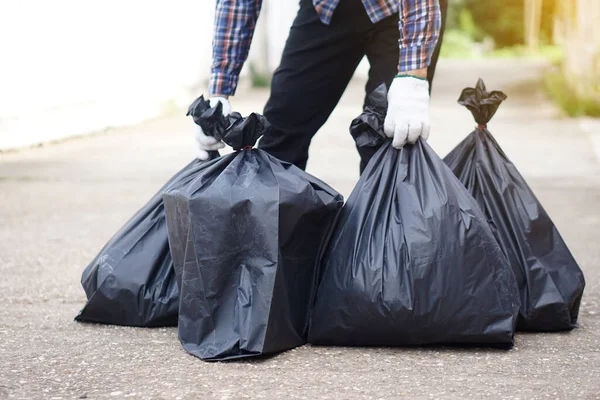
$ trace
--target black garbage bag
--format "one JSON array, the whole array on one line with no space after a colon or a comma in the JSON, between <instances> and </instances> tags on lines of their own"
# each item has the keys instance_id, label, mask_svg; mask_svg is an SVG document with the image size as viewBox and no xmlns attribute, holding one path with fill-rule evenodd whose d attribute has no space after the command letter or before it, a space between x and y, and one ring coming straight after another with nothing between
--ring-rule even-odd
<instances>
[{"instance_id":1,"label":"black garbage bag","mask_svg":"<svg viewBox=\"0 0 600 400\"><path fill-rule=\"evenodd\" d=\"M359 146L381 146L367 166L342 211L322 263L323 271L310 321L309 343L330 345L411 345L440 343L485 345L512 347L518 308L518 296L511 270L476 202L443 162L423 140L397 151L383 135L383 123L387 106L385 86L380 86L370 97L365 112L352 122L351 132Z\"/></svg>"},{"instance_id":2,"label":"black garbage bag","mask_svg":"<svg viewBox=\"0 0 600 400\"><path fill-rule=\"evenodd\" d=\"M221 139L234 148L235 152L205 164L191 183L170 188L164 195L170 241L181 291L178 332L184 349L203 360L223 360L274 353L292 348L306 343L309 307L314 296L317 260L344 199L330 187L291 164L280 161L261 150L251 148L257 140L270 126L263 116L255 114L243 119L237 112L224 120L216 108L209 109L201 98L191 106L191 114L207 133ZM215 122L211 131L210 124L204 124L203 118Z\"/></svg>"},{"instance_id":3,"label":"black garbage bag","mask_svg":"<svg viewBox=\"0 0 600 400\"><path fill-rule=\"evenodd\" d=\"M479 126L443 159L476 199L486 216L495 236L512 267L520 293L521 305L517 328L521 330L546 331L567 330L576 327L579 308L585 284L584 276L550 218L514 165L505 154L487 129L486 125L507 95L499 91L488 92L481 78L475 88L465 88L459 99L459 104L466 106L472 113Z\"/></svg>"},{"instance_id":4,"label":"black garbage bag","mask_svg":"<svg viewBox=\"0 0 600 400\"><path fill-rule=\"evenodd\" d=\"M203 163L197 159L178 172L115 234L83 272L81 282L88 299L87 303L76 318L77 321L142 327L177 326L179 299L179 291L176 283L171 256L169 250L165 211L163 205L162 194L166 188L173 184L190 181ZM218 156L218 152L211 152L212 157Z\"/></svg>"}]
</instances>

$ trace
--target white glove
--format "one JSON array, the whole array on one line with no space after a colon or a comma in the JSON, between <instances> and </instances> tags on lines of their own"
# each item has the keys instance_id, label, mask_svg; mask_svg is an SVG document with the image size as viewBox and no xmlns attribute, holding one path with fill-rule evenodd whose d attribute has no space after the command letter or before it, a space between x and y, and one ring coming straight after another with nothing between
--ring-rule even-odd
<instances>
[{"instance_id":1,"label":"white glove","mask_svg":"<svg viewBox=\"0 0 600 400\"><path fill-rule=\"evenodd\" d=\"M384 124L384 131L387 137L393 138L392 142L392 146L398 149L402 148L406 143L415 143L420 136L425 140L429 137L430 131L429 106L429 84L427 80L408 76L395 77L388 92L388 108Z\"/></svg>"},{"instance_id":2,"label":"white glove","mask_svg":"<svg viewBox=\"0 0 600 400\"><path fill-rule=\"evenodd\" d=\"M194 140L195 154L196 158L204 161L209 158L208 151L215 151L224 148L225 144L213 137L205 135L201 127L194 123L194 132L195 142ZM211 107L217 106L218 101L222 103L223 116L228 116L231 112L231 106L228 100L223 97L212 97L208 99Z\"/></svg>"}]
</instances>

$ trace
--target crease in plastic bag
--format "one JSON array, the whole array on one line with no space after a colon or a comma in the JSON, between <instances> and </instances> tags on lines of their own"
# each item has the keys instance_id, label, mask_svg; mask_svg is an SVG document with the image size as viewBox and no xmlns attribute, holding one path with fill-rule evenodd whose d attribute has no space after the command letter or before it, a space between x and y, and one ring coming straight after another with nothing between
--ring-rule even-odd
<instances>
[{"instance_id":1,"label":"crease in plastic bag","mask_svg":"<svg viewBox=\"0 0 600 400\"><path fill-rule=\"evenodd\" d=\"M364 113L352 122L351 134L361 146L380 147L365 169L343 209L322 262L322 274L310 320L309 343L329 345L369 345L386 346L443 343L486 345L512 347L519 301L512 272L475 200L426 142L420 140L397 151L383 133L386 104L386 88L382 85L371 95Z\"/></svg>"},{"instance_id":2,"label":"crease in plastic bag","mask_svg":"<svg viewBox=\"0 0 600 400\"><path fill-rule=\"evenodd\" d=\"M225 119L217 106L212 108L201 97L190 106L190 114L206 133L222 140L238 151L206 163L190 183L169 188L164 195L169 235L175 270L181 291L178 332L179 338L185 350L204 360L224 360L270 354L296 347L306 342L309 307L314 296L318 260L333 224L343 204L343 198L329 186L294 166L276 159L262 150L251 148L270 126L263 116L252 114L245 119L235 112Z\"/></svg>"},{"instance_id":3,"label":"crease in plastic bag","mask_svg":"<svg viewBox=\"0 0 600 400\"><path fill-rule=\"evenodd\" d=\"M577 326L578 313L585 282L583 274L552 221L519 172L503 151L487 129L487 124L507 95L499 91L488 92L483 82L480 78L475 88L465 88L457 102L470 110L478 124L477 128L443 159L475 198L486 215L496 238L512 267L520 293L521 307L517 326L519 330L544 331L568 330Z\"/></svg>"}]
</instances>

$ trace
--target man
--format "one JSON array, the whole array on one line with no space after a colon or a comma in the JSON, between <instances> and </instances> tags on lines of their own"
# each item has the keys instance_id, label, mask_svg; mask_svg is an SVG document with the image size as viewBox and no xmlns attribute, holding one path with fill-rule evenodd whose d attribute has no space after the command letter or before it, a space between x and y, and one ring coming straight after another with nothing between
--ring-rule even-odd
<instances>
[{"instance_id":1,"label":"man","mask_svg":"<svg viewBox=\"0 0 600 400\"><path fill-rule=\"evenodd\" d=\"M311 139L333 111L362 58L366 55L370 65L369 77L366 87L367 94L384 82L388 88L388 110L384 126L385 132L396 148L429 136L429 95L440 46L448 0L301 0L298 14L290 30L281 61L272 78L270 97L264 109L264 115L273 127L271 133L260 140L259 147L276 157L305 170ZM247 57L262 0L217 0L209 96L213 105L220 100L226 115L232 111L228 98L235 93L239 73ZM224 144L204 135L200 127L195 126L198 159L207 159L209 151L223 148ZM360 149L362 171L374 152Z\"/></svg>"}]
</instances>

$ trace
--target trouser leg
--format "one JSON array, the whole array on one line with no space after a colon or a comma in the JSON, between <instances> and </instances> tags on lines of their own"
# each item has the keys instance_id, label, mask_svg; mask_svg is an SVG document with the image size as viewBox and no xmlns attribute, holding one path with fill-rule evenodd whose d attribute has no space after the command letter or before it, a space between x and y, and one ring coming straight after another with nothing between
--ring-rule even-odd
<instances>
[{"instance_id":1,"label":"trouser leg","mask_svg":"<svg viewBox=\"0 0 600 400\"><path fill-rule=\"evenodd\" d=\"M300 168L305 169L307 163L309 146L313 136L326 121L337 104L364 54L365 33L372 25L360 0L344 0L338 6L329 25L324 25L320 20L310 0L303 0L298 14L293 24L284 49L280 65L276 70L272 79L271 94L264 111L264 115L273 127L272 131L260 140L259 147L277 158L294 164Z\"/></svg>"},{"instance_id":2,"label":"trouser leg","mask_svg":"<svg viewBox=\"0 0 600 400\"><path fill-rule=\"evenodd\" d=\"M366 94L367 96L376 88L383 83L389 88L393 79L397 74L397 69L399 58L399 49L398 42L399 38L398 15L393 15L381 21L373 26L367 37L367 42L365 48L365 52L370 65L369 75L366 87ZM446 19L448 0L439 0L442 18L440 35L429 65L427 72L427 78L429 82L430 92L440 51ZM378 149L374 148L357 148L361 157L360 172L362 173L368 162Z\"/></svg>"}]
</instances>

